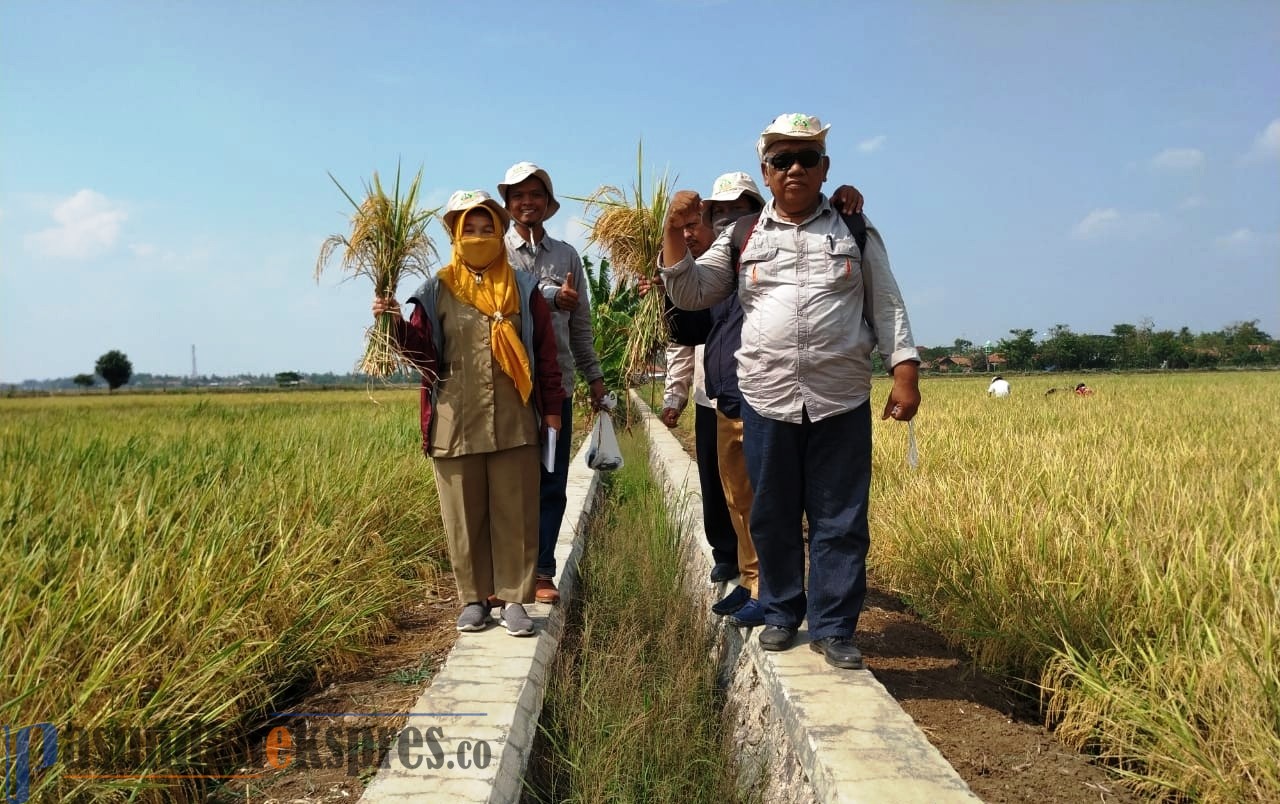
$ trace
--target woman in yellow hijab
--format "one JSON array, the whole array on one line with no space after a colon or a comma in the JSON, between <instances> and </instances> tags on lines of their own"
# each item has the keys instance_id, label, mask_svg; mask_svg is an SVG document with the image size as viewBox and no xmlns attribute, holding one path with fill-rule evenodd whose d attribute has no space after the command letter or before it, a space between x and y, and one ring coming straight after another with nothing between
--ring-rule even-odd
<instances>
[{"instance_id":1,"label":"woman in yellow hijab","mask_svg":"<svg viewBox=\"0 0 1280 804\"><path fill-rule=\"evenodd\" d=\"M443 521L460 601L464 604L457 625L459 631L482 631L490 622L489 597L505 600L501 620L511 635L532 635L534 625L523 605L534 601L539 501L539 446L550 429L558 432L564 395L549 310L533 275L512 270L503 237L510 219L505 209L482 190L454 192L442 217L452 243L451 260L409 298L414 307L409 321L401 321L397 337L401 350L422 370L421 419L424 453L432 459ZM398 308L393 298L374 302L374 314Z\"/></svg>"}]
</instances>

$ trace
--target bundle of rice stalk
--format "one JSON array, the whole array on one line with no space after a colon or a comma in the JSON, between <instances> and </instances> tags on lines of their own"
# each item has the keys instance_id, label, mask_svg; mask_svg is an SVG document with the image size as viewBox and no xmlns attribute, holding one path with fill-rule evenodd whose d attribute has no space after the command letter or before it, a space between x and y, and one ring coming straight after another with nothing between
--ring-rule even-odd
<instances>
[{"instance_id":1,"label":"bundle of rice stalk","mask_svg":"<svg viewBox=\"0 0 1280 804\"><path fill-rule=\"evenodd\" d=\"M607 255L611 268L620 282L653 276L662 249L663 229L669 203L671 182L666 172L655 180L646 200L642 143L638 149L636 181L630 195L615 186L602 186L584 200L584 211L589 220L589 243L597 246ZM631 322L622 377L632 380L645 375L648 363L668 339L669 332L664 316L662 293L648 293L643 298Z\"/></svg>"},{"instance_id":2,"label":"bundle of rice stalk","mask_svg":"<svg viewBox=\"0 0 1280 804\"><path fill-rule=\"evenodd\" d=\"M437 213L438 209L419 209L418 198L422 174L420 169L405 193L401 195L400 169L398 165L393 193L387 195L375 170L371 182L366 182L364 200L357 202L330 173L331 178L354 208L350 234L332 234L323 242L315 269L316 282L337 250L344 250L340 268L353 276L367 276L373 281L375 298L393 298L402 277L408 275L426 276L437 253L433 242L427 233L427 226ZM398 351L393 334L399 312L386 312L377 317L375 324L366 331L366 350L355 371L374 377L385 378L401 370L412 371L412 367Z\"/></svg>"}]
</instances>

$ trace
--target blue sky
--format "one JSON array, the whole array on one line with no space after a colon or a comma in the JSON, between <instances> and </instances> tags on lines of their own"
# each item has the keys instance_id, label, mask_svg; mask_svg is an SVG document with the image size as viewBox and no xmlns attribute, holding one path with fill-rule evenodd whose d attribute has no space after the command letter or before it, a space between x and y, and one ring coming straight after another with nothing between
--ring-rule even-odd
<instances>
[{"instance_id":1,"label":"blue sky","mask_svg":"<svg viewBox=\"0 0 1280 804\"><path fill-rule=\"evenodd\" d=\"M582 245L581 206L562 198L634 178L637 141L644 139L646 166L679 175L677 184L706 192L715 175L731 170L759 171L753 144L764 125L778 113L803 111L828 121L833 183L852 182L867 195L866 212L883 233L920 345L997 340L1014 328L1107 332L1120 321L1201 331L1252 318L1280 337L1280 4L1273 2L976 2L810 3L640 1L629 3L76 2L5 0L0 15L0 382L90 372L98 354L121 348L140 372L186 374L196 344L201 374L345 371L359 358L372 292L367 282L311 277L320 242L348 225L346 204L326 173L355 189L374 172L422 168L430 202L440 204L454 188L494 188L509 164L527 158L549 169L564 204L550 231Z\"/></svg>"}]
</instances>

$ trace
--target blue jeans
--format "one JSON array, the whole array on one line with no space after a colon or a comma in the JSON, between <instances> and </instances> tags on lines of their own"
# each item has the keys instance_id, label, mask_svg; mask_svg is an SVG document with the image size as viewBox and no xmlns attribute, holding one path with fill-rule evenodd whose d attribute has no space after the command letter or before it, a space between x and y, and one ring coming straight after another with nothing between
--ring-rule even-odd
<instances>
[{"instance_id":1,"label":"blue jeans","mask_svg":"<svg viewBox=\"0 0 1280 804\"><path fill-rule=\"evenodd\" d=\"M566 491L571 451L573 406L570 398L563 403L561 429L557 438L554 472L548 472L540 462L540 500L538 552L536 566L536 576L552 578L556 571L555 549L567 501Z\"/></svg>"},{"instance_id":2,"label":"blue jeans","mask_svg":"<svg viewBox=\"0 0 1280 804\"><path fill-rule=\"evenodd\" d=\"M751 536L759 557L759 598L768 625L797 628L807 616L811 639L853 636L866 596L866 556L870 545L867 514L871 474L871 423L869 402L852 411L813 423L806 415L799 425L763 417L744 403L742 407L744 430L743 448L754 495L750 518ZM809 570L806 596L802 513L809 523Z\"/></svg>"}]
</instances>

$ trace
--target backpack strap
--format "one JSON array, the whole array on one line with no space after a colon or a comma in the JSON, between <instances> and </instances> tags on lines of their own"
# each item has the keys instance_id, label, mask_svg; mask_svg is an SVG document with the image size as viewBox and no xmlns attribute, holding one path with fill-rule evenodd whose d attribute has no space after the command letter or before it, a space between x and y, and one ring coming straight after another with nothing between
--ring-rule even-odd
<instances>
[{"instance_id":1,"label":"backpack strap","mask_svg":"<svg viewBox=\"0 0 1280 804\"><path fill-rule=\"evenodd\" d=\"M875 336L874 294L872 282L865 257L867 234L866 220L860 212L849 215L841 215L843 221L853 236L863 258L860 263L863 287L863 318Z\"/></svg>"},{"instance_id":2,"label":"backpack strap","mask_svg":"<svg viewBox=\"0 0 1280 804\"><path fill-rule=\"evenodd\" d=\"M859 248L860 252L865 252L866 247L867 233L866 221L861 213L855 213L850 215L841 215L842 219L853 236Z\"/></svg>"},{"instance_id":3,"label":"backpack strap","mask_svg":"<svg viewBox=\"0 0 1280 804\"><path fill-rule=\"evenodd\" d=\"M732 225L730 241L730 252L731 264L734 271L734 278L735 286L738 282L738 275L740 268L740 260L744 249L759 219L760 213L755 213L750 215L745 215L737 219Z\"/></svg>"}]
</instances>

